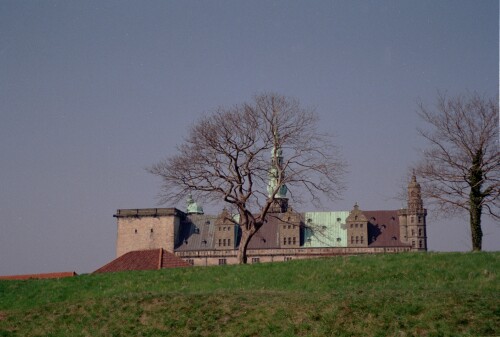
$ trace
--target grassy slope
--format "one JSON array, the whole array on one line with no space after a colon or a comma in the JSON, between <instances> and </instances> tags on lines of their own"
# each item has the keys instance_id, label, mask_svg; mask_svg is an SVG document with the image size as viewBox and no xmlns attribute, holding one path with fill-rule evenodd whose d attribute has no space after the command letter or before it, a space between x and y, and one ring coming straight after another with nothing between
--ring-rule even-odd
<instances>
[{"instance_id":1,"label":"grassy slope","mask_svg":"<svg viewBox=\"0 0 500 337\"><path fill-rule=\"evenodd\" d=\"M241 266L203 267L156 271L90 275L58 280L0 281L0 335L80 336L158 335L173 336L458 336L500 335L500 286L497 276L500 270L500 253L429 253L346 257Z\"/></svg>"}]
</instances>

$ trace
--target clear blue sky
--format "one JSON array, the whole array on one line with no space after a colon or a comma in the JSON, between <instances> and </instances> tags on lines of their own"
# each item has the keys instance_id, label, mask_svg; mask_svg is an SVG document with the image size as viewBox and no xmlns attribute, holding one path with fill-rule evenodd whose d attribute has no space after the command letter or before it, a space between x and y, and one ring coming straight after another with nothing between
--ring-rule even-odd
<instances>
[{"instance_id":1,"label":"clear blue sky","mask_svg":"<svg viewBox=\"0 0 500 337\"><path fill-rule=\"evenodd\" d=\"M115 254L116 224L112 216L117 208L156 207L160 181L146 172L144 168L174 152L191 123L203 113L219 105L229 105L249 100L256 92L271 91L300 99L303 105L315 107L324 130L332 131L350 167L344 199L327 205L330 210L350 210L356 200L363 210L396 209L403 205L395 198L411 164L418 159L419 149L425 145L415 128L422 125L415 114L417 98L432 105L438 89L453 95L474 89L488 96L498 95L499 5L495 0L365 1L20 1L2 0L0 5L0 275L75 270L80 273L92 271L113 259ZM451 220L435 219L432 212L428 220L429 246L431 250L469 250L467 216ZM484 248L491 250L500 250L500 226L485 218Z\"/></svg>"}]
</instances>

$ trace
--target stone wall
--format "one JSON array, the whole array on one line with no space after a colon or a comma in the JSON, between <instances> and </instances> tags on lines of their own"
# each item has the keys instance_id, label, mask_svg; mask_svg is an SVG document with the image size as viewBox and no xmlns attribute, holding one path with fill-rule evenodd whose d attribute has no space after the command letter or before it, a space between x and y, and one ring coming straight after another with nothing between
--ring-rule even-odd
<instances>
[{"instance_id":1,"label":"stone wall","mask_svg":"<svg viewBox=\"0 0 500 337\"><path fill-rule=\"evenodd\" d=\"M117 231L116 258L130 251L156 249L162 248L170 252L174 252L174 247L178 240L178 236L180 223L180 216L175 209L140 209L136 210L118 210L115 216L117 219Z\"/></svg>"},{"instance_id":2,"label":"stone wall","mask_svg":"<svg viewBox=\"0 0 500 337\"><path fill-rule=\"evenodd\" d=\"M407 246L398 246L394 247L343 247L321 248L301 248L279 249L270 249L248 250L247 254L249 263L281 262L299 259L307 259L334 256L343 255L375 254L386 253L397 253L410 251L411 248ZM208 266L213 265L236 264L238 263L236 256L238 250L221 250L219 251L209 250L203 251L193 251L175 252L175 255L194 266Z\"/></svg>"}]
</instances>

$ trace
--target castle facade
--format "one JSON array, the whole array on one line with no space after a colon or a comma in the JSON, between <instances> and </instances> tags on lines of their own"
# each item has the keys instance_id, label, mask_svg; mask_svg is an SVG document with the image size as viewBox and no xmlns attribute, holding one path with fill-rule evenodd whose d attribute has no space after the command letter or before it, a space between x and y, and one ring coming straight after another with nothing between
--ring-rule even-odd
<instances>
[{"instance_id":1,"label":"castle facade","mask_svg":"<svg viewBox=\"0 0 500 337\"><path fill-rule=\"evenodd\" d=\"M266 224L251 238L247 253L249 263L280 261L339 255L390 253L427 250L426 210L423 206L419 184L414 175L408 186L407 208L396 210L362 210L356 203L351 211L313 212L298 213L288 207L288 200L281 195L276 201L276 205L268 215ZM132 251L162 249L171 252L191 265L220 265L237 263L237 252L241 235L237 219L233 217L225 210L216 215L208 215L189 197L186 212L173 208L118 209L114 216L117 220L117 236L116 253L117 257Z\"/></svg>"}]
</instances>

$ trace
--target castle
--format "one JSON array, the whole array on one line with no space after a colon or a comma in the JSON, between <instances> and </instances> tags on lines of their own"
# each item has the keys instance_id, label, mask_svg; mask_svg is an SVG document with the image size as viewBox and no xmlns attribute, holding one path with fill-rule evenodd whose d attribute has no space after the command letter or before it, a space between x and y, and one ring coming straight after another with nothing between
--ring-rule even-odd
<instances>
[{"instance_id":1,"label":"castle","mask_svg":"<svg viewBox=\"0 0 500 337\"><path fill-rule=\"evenodd\" d=\"M315 212L298 213L289 208L286 185L278 183L278 171L282 168L283 154L280 148L273 148L271 155L271 166L268 172L268 195L273 201L265 223L249 242L247 252L247 261L254 263L280 261L326 256L353 254L393 253L398 252L427 250L426 229L426 210L423 206L420 186L413 175L408 187L407 208L398 210L364 211L356 203L351 211ZM237 263L237 253L241 237L241 232L237 217L224 210L218 215L205 215L203 209L189 195L185 212L172 208L130 209L118 209L114 216L117 220L117 237L116 254L118 258L129 252L159 249L175 254L179 258L191 265L220 265Z\"/></svg>"},{"instance_id":2,"label":"castle","mask_svg":"<svg viewBox=\"0 0 500 337\"><path fill-rule=\"evenodd\" d=\"M272 210L268 215L267 222L252 238L248 246L248 261L252 263L279 261L336 255L390 253L427 250L426 216L427 212L423 205L420 187L414 175L408 186L407 208L396 210L380 210L370 211L362 210L356 203L351 211L313 212L297 213L288 206L288 199L283 195L279 195ZM114 216L117 220L117 237L116 252L117 258L128 252L144 250L163 249L174 254L188 263L197 266L232 264L237 263L237 251L241 234L237 221L230 221L231 217L225 209L219 215L206 215L200 206L189 196L186 212L173 208L118 209Z\"/></svg>"}]
</instances>

